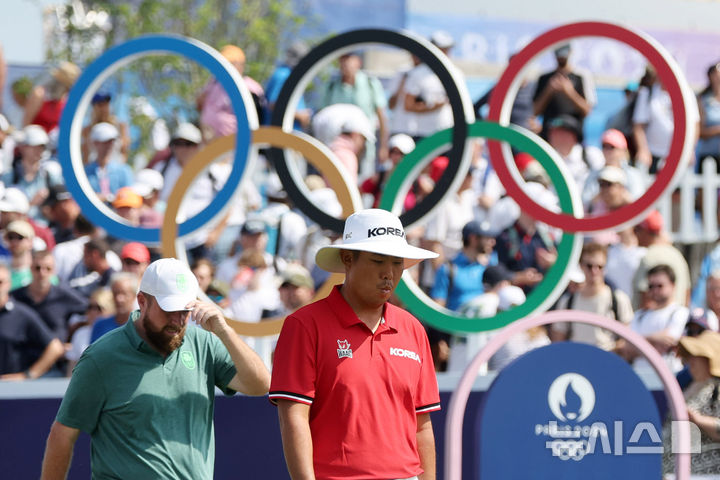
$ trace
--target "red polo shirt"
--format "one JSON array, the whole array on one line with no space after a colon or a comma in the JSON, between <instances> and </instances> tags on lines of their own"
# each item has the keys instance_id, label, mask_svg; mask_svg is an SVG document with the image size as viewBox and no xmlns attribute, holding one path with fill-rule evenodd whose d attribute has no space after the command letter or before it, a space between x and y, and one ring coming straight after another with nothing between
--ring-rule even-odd
<instances>
[{"instance_id":1,"label":"red polo shirt","mask_svg":"<svg viewBox=\"0 0 720 480\"><path fill-rule=\"evenodd\" d=\"M384 320L374 334L362 323L336 287L328 297L302 308L287 318L281 331L276 350L269 398L274 404L280 398L310 405L310 425L313 442L313 458L316 478L354 480L407 478L422 473L416 444L417 414L440 409L438 388L430 349L425 330L411 314L389 303L385 307Z\"/></svg>"}]
</instances>

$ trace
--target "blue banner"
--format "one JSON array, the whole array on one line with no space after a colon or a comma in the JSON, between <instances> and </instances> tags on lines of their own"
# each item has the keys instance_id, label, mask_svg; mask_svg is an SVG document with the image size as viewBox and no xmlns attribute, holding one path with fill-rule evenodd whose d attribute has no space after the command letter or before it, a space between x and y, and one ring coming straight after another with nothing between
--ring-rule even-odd
<instances>
[{"instance_id":1,"label":"blue banner","mask_svg":"<svg viewBox=\"0 0 720 480\"><path fill-rule=\"evenodd\" d=\"M518 359L503 370L493 382L481 406L478 425L480 479L592 479L627 478L655 480L661 477L662 431L658 409L651 394L628 364L616 355L585 344L563 342L534 350Z\"/></svg>"}]
</instances>

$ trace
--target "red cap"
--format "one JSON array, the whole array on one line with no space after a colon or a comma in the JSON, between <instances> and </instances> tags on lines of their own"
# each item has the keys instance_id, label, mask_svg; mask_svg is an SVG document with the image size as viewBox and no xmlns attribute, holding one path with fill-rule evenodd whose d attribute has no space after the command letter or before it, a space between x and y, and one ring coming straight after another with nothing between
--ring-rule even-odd
<instances>
[{"instance_id":1,"label":"red cap","mask_svg":"<svg viewBox=\"0 0 720 480\"><path fill-rule=\"evenodd\" d=\"M623 133L616 129L609 129L603 133L601 140L602 144L608 144L616 148L624 149L628 149L627 140Z\"/></svg>"},{"instance_id":2,"label":"red cap","mask_svg":"<svg viewBox=\"0 0 720 480\"><path fill-rule=\"evenodd\" d=\"M150 262L150 253L147 247L141 243L137 242L130 242L123 246L120 257L123 259L128 258L136 261L142 263Z\"/></svg>"},{"instance_id":3,"label":"red cap","mask_svg":"<svg viewBox=\"0 0 720 480\"><path fill-rule=\"evenodd\" d=\"M447 167L449 163L449 158L445 156L439 156L432 160L430 167L430 177L436 182L440 179L443 173Z\"/></svg>"},{"instance_id":4,"label":"red cap","mask_svg":"<svg viewBox=\"0 0 720 480\"><path fill-rule=\"evenodd\" d=\"M651 232L655 233L659 233L663 230L664 222L662 215L656 210L652 210L648 215L638 226Z\"/></svg>"},{"instance_id":5,"label":"red cap","mask_svg":"<svg viewBox=\"0 0 720 480\"><path fill-rule=\"evenodd\" d=\"M525 152L518 152L514 157L515 162L518 170L522 173L528 165L536 160L529 154Z\"/></svg>"}]
</instances>

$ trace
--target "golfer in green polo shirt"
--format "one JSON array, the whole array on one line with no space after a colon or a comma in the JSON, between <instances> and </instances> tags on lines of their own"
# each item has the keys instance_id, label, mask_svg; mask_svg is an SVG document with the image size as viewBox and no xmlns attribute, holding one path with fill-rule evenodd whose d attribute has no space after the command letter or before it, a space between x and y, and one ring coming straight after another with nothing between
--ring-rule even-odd
<instances>
[{"instance_id":1,"label":"golfer in green polo shirt","mask_svg":"<svg viewBox=\"0 0 720 480\"><path fill-rule=\"evenodd\" d=\"M237 391L250 395L262 395L268 392L270 376L262 361L227 324L221 312L215 305L197 300L198 282L186 265L178 260L166 258L152 263L144 273L137 298L140 309L132 313L126 325L101 337L86 350L76 366L48 439L42 470L42 479L64 479L69 468L74 444L81 430L91 434L91 465L93 479L120 478L213 479L214 441L213 424L214 390L216 386L229 395ZM200 327L188 326L189 318Z\"/></svg>"}]
</instances>

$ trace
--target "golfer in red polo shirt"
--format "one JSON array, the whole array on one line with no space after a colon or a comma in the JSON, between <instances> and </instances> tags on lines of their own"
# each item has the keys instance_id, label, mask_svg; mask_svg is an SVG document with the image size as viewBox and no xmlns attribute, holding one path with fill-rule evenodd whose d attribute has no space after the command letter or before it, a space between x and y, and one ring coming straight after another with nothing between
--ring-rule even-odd
<instances>
[{"instance_id":1,"label":"golfer in red polo shirt","mask_svg":"<svg viewBox=\"0 0 720 480\"><path fill-rule=\"evenodd\" d=\"M385 210L369 209L354 213L346 220L342 243L321 248L316 255L316 264L327 271L345 273L345 284L335 287L328 297L300 309L286 319L277 344L269 399L277 405L285 457L292 479L384 479L435 479L435 444L429 412L440 410L438 387L428 341L423 327L412 315L388 302L404 270L425 259L436 257L435 253L408 245L403 227L397 216Z\"/></svg>"}]
</instances>

